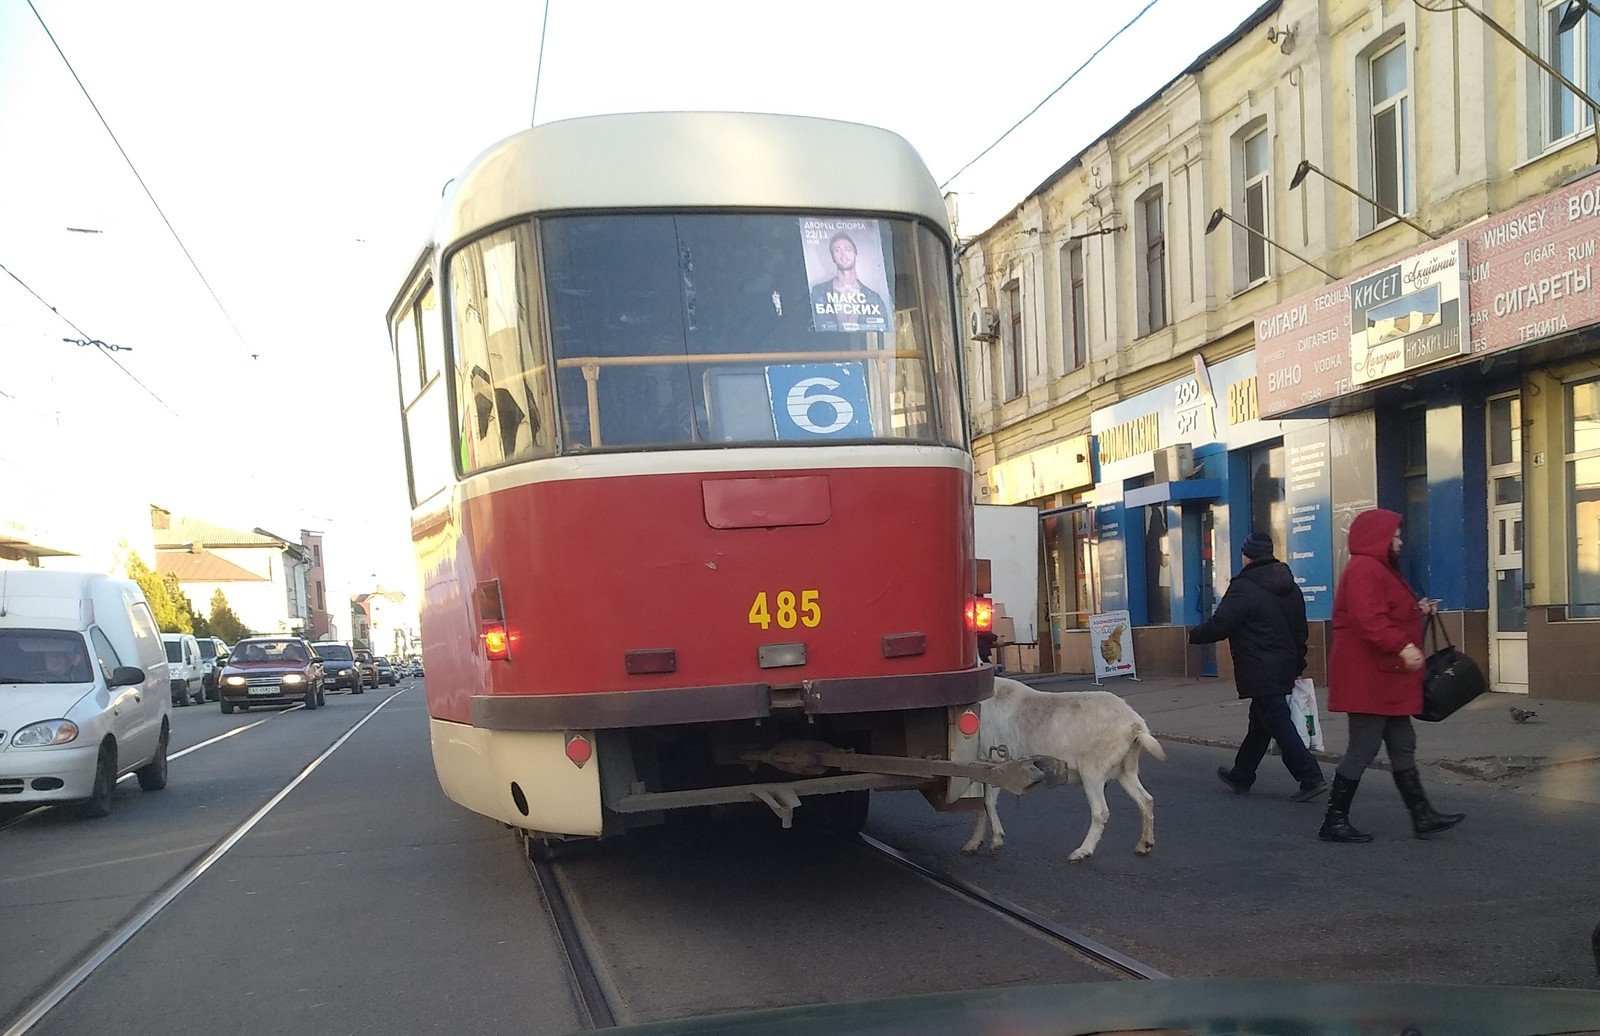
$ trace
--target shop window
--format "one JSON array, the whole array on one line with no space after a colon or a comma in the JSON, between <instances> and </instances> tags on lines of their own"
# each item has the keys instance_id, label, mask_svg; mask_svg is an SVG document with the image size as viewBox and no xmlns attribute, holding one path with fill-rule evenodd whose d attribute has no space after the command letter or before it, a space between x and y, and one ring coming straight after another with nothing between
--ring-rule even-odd
<instances>
[{"instance_id":1,"label":"shop window","mask_svg":"<svg viewBox=\"0 0 1600 1036\"><path fill-rule=\"evenodd\" d=\"M1429 523L1428 516L1428 485L1426 423L1426 410L1421 405L1405 410L1406 464L1404 478L1405 500L1402 532L1404 545L1401 554L1401 566L1403 574L1419 594L1425 593L1428 577Z\"/></svg>"},{"instance_id":2,"label":"shop window","mask_svg":"<svg viewBox=\"0 0 1600 1036\"><path fill-rule=\"evenodd\" d=\"M1570 617L1600 618L1600 379L1568 386L1566 399L1568 419L1565 460L1568 503L1568 562L1569 574L1568 613Z\"/></svg>"},{"instance_id":3,"label":"shop window","mask_svg":"<svg viewBox=\"0 0 1600 1036\"><path fill-rule=\"evenodd\" d=\"M1247 455L1250 477L1251 526L1243 535L1256 531L1267 533L1272 538L1275 558L1286 560L1287 526L1287 506L1285 498L1285 470L1286 458L1284 446L1280 440L1251 448Z\"/></svg>"},{"instance_id":4,"label":"shop window","mask_svg":"<svg viewBox=\"0 0 1600 1036\"><path fill-rule=\"evenodd\" d=\"M1143 507L1145 527L1145 584L1148 625L1166 625L1172 623L1172 591L1173 577L1167 509L1162 504Z\"/></svg>"},{"instance_id":5,"label":"shop window","mask_svg":"<svg viewBox=\"0 0 1600 1036\"><path fill-rule=\"evenodd\" d=\"M1587 13L1575 24L1562 31L1561 22L1570 0L1542 0L1540 12L1540 46L1548 63L1571 82L1582 85L1591 96L1600 93L1600 17L1592 12ZM1587 105L1552 76L1542 75L1541 105L1544 114L1545 146L1561 141L1593 125L1593 114Z\"/></svg>"},{"instance_id":6,"label":"shop window","mask_svg":"<svg viewBox=\"0 0 1600 1036\"><path fill-rule=\"evenodd\" d=\"M1089 615L1094 613L1092 534L1092 505L1086 502L1087 493L1072 494L1070 509L1043 518L1050 612L1055 641L1059 647L1060 630L1086 628Z\"/></svg>"}]
</instances>

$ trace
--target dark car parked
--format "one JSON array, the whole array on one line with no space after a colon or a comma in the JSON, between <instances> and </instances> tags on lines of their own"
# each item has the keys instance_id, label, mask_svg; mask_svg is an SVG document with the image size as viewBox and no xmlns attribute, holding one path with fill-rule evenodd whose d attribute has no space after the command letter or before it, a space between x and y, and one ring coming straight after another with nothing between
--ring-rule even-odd
<instances>
[{"instance_id":1,"label":"dark car parked","mask_svg":"<svg viewBox=\"0 0 1600 1036\"><path fill-rule=\"evenodd\" d=\"M378 682L376 666L371 651L366 649L356 649L355 656L367 684L376 687Z\"/></svg>"},{"instance_id":2,"label":"dark car parked","mask_svg":"<svg viewBox=\"0 0 1600 1036\"><path fill-rule=\"evenodd\" d=\"M377 684L395 686L398 682L398 674L396 668L386 656L377 656L374 660L376 670Z\"/></svg>"},{"instance_id":3,"label":"dark car parked","mask_svg":"<svg viewBox=\"0 0 1600 1036\"><path fill-rule=\"evenodd\" d=\"M212 701L218 700L218 680L229 653L229 647L218 637L198 637L197 641L200 648L203 665L202 685L206 699Z\"/></svg>"},{"instance_id":4,"label":"dark car parked","mask_svg":"<svg viewBox=\"0 0 1600 1036\"><path fill-rule=\"evenodd\" d=\"M318 641L314 646L322 660L327 684L334 689L345 689L355 694L363 693L365 685L373 681L366 680L356 653L349 644L330 641Z\"/></svg>"},{"instance_id":5,"label":"dark car parked","mask_svg":"<svg viewBox=\"0 0 1600 1036\"><path fill-rule=\"evenodd\" d=\"M223 669L219 684L220 708L225 714L259 705L303 702L306 709L314 709L325 703L323 666L309 641L298 637L271 636L241 639L234 647Z\"/></svg>"}]
</instances>

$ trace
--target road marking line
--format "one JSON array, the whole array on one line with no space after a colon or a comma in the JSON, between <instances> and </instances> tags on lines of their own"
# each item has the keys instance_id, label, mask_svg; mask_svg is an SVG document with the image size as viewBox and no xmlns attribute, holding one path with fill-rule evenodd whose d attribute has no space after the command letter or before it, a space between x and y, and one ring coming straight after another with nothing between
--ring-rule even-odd
<instances>
[{"instance_id":1,"label":"road marking line","mask_svg":"<svg viewBox=\"0 0 1600 1036\"><path fill-rule=\"evenodd\" d=\"M139 911L116 932L98 946L89 957L54 986L0 1036L22 1036L80 985L163 909L221 858L365 724L404 692L400 691L381 702L309 764L293 779L220 843L176 879L148 905Z\"/></svg>"}]
</instances>

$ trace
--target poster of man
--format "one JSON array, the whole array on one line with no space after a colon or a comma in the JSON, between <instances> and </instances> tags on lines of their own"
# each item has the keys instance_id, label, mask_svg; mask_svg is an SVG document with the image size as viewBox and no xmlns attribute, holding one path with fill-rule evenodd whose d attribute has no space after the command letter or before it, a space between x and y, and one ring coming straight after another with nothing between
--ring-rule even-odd
<instances>
[{"instance_id":1,"label":"poster of man","mask_svg":"<svg viewBox=\"0 0 1600 1036\"><path fill-rule=\"evenodd\" d=\"M893 281L890 258L884 254L879 221L868 219L829 219L800 216L799 221L811 296L812 327L819 332L887 331L892 329L893 301L888 285Z\"/></svg>"}]
</instances>

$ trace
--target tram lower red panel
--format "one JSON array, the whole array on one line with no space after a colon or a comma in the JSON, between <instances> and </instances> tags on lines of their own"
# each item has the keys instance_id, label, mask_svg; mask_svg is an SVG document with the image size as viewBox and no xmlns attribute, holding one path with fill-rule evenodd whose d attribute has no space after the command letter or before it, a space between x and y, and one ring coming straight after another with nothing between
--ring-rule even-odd
<instances>
[{"instance_id":1,"label":"tram lower red panel","mask_svg":"<svg viewBox=\"0 0 1600 1036\"><path fill-rule=\"evenodd\" d=\"M963 612L973 581L970 475L960 468L934 467L676 474L536 482L465 500L444 526L418 538L426 588L422 620L429 672L430 711L438 718L469 722L471 694L561 694L751 683L797 684L804 680L952 671L975 664ZM509 662L488 662L479 646L480 618L472 595L476 585L498 579L511 643ZM675 672L631 675L624 667L627 651L668 648L676 654ZM757 667L761 645L803 642L806 665L778 670ZM884 636L924 634L924 653L885 658Z\"/></svg>"}]
</instances>

